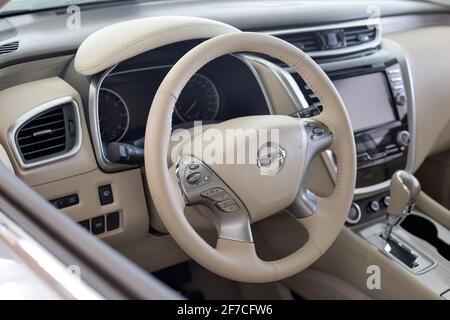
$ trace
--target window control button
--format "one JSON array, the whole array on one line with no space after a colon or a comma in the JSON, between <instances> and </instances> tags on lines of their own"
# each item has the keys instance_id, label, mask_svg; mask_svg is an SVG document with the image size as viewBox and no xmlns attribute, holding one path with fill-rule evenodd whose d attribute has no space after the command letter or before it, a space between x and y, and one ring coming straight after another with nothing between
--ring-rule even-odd
<instances>
[{"instance_id":1,"label":"window control button","mask_svg":"<svg viewBox=\"0 0 450 320\"><path fill-rule=\"evenodd\" d=\"M114 200L111 185L103 185L105 186L100 186L98 189L99 197L101 205L106 205L114 202Z\"/></svg>"},{"instance_id":2,"label":"window control button","mask_svg":"<svg viewBox=\"0 0 450 320\"><path fill-rule=\"evenodd\" d=\"M119 212L115 212L108 214L106 217L106 230L109 231L117 229L120 227L120 216Z\"/></svg>"},{"instance_id":3,"label":"window control button","mask_svg":"<svg viewBox=\"0 0 450 320\"><path fill-rule=\"evenodd\" d=\"M240 208L238 204L236 203L234 199L230 199L217 203L216 205L221 211L229 213L232 212L238 211Z\"/></svg>"},{"instance_id":4,"label":"window control button","mask_svg":"<svg viewBox=\"0 0 450 320\"><path fill-rule=\"evenodd\" d=\"M105 232L105 218L104 216L100 216L92 219L91 229L93 234L96 235L100 234Z\"/></svg>"}]
</instances>

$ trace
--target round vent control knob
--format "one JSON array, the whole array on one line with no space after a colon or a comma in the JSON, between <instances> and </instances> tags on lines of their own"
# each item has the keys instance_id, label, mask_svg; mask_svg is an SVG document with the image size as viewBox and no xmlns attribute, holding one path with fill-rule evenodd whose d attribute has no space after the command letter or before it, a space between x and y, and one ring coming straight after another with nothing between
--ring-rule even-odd
<instances>
[{"instance_id":1,"label":"round vent control knob","mask_svg":"<svg viewBox=\"0 0 450 320\"><path fill-rule=\"evenodd\" d=\"M409 132L405 130L401 131L397 134L397 143L402 147L407 147L410 143L411 137Z\"/></svg>"},{"instance_id":2,"label":"round vent control knob","mask_svg":"<svg viewBox=\"0 0 450 320\"><path fill-rule=\"evenodd\" d=\"M361 218L361 210L358 204L354 203L352 203L352 204L347 217L345 221L349 224L355 224L359 222Z\"/></svg>"},{"instance_id":3,"label":"round vent control knob","mask_svg":"<svg viewBox=\"0 0 450 320\"><path fill-rule=\"evenodd\" d=\"M370 211L374 213L378 212L380 209L380 203L377 201L375 200L370 202L369 207Z\"/></svg>"}]
</instances>

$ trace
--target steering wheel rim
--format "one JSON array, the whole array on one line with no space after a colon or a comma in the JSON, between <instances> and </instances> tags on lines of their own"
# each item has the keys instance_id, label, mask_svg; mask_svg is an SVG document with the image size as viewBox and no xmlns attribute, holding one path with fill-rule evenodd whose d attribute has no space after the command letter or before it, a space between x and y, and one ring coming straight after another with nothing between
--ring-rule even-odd
<instances>
[{"instance_id":1,"label":"steering wheel rim","mask_svg":"<svg viewBox=\"0 0 450 320\"><path fill-rule=\"evenodd\" d=\"M206 41L191 50L176 63L166 76L155 95L148 117L145 140L145 155L146 175L155 206L166 228L181 248L191 257L206 268L222 276L236 281L261 283L280 280L298 273L316 261L333 243L343 226L352 201L356 176L356 156L352 128L342 100L330 80L317 64L298 48L280 39L267 35L254 33L238 32L219 36ZM302 162L298 190L294 190L296 196L292 199L285 197L272 209L278 209L285 205L291 213L297 216L309 235L307 242L293 254L279 260L271 261L263 261L257 256L253 242L249 238L236 239L231 236L219 237L216 248L210 247L194 230L184 215L186 194L175 166L168 168L167 161L168 148L171 134L172 115L177 98L188 81L200 68L212 60L223 55L237 52L254 52L266 54L282 61L295 70L318 97L323 106L323 112L310 120L323 126L332 133L329 143L316 150L314 155L326 148L335 152L337 167L337 175L333 193L327 198L316 197L312 214L300 215L297 211L308 211L308 198L310 194L304 191L301 185L307 166ZM285 116L261 116L273 118L243 119L250 126L265 126L269 123L276 122L288 131L289 137L300 132L303 142L307 141L308 145L315 145L307 139L313 135L307 130L308 124ZM249 219L253 222L269 216L271 212L255 213L259 207L248 205L245 195L236 193L238 203L248 208ZM210 172L225 180L225 171L216 165ZM240 189L237 184L226 181L225 185L231 185L230 191L233 196L234 188ZM289 150L291 154L296 152L295 145ZM226 125L236 126L238 122L230 122ZM196 159L196 154L186 154L192 158ZM307 157L308 152L304 152L300 157ZM293 162L295 160L287 160L286 165ZM294 126L293 120L300 124ZM289 208L289 200L292 204Z\"/></svg>"}]
</instances>

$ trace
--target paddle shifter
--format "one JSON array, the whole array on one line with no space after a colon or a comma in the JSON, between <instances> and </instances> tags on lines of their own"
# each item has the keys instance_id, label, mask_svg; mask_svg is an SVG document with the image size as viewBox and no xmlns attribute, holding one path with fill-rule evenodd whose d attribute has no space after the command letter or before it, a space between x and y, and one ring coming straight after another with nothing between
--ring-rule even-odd
<instances>
[{"instance_id":1,"label":"paddle shifter","mask_svg":"<svg viewBox=\"0 0 450 320\"><path fill-rule=\"evenodd\" d=\"M382 236L384 240L388 241L393 228L394 227L401 223L406 216L410 213L421 190L420 182L412 175L404 171L400 170L395 172L391 178L390 187L390 199L388 209L388 217L383 235Z\"/></svg>"}]
</instances>

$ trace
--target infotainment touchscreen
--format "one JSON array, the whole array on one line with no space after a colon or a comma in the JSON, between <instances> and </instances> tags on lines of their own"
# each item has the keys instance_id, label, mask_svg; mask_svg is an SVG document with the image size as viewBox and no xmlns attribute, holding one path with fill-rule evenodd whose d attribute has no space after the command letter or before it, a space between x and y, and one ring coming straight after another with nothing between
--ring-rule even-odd
<instances>
[{"instance_id":1,"label":"infotainment touchscreen","mask_svg":"<svg viewBox=\"0 0 450 320\"><path fill-rule=\"evenodd\" d=\"M351 121L352 125L354 131L359 131L388 123L396 120L396 116L391 101L390 90L384 73L378 72L333 81L344 102Z\"/></svg>"}]
</instances>

